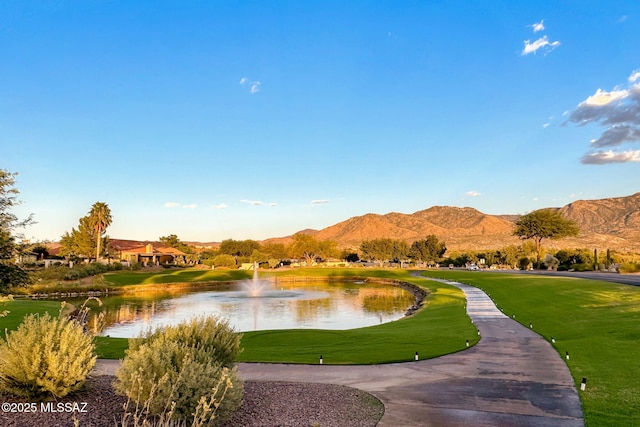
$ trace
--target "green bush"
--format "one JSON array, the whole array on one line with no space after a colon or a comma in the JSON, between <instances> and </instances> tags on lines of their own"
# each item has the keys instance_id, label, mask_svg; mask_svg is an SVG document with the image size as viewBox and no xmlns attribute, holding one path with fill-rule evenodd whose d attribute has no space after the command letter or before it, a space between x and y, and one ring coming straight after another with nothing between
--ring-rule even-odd
<instances>
[{"instance_id":1,"label":"green bush","mask_svg":"<svg viewBox=\"0 0 640 427\"><path fill-rule=\"evenodd\" d=\"M16 265L9 265L0 263L0 292L4 289L10 287L28 286L31 282L31 279L28 273L23 269Z\"/></svg>"},{"instance_id":2,"label":"green bush","mask_svg":"<svg viewBox=\"0 0 640 427\"><path fill-rule=\"evenodd\" d=\"M216 256L213 260L213 264L217 267L222 267L235 268L236 266L236 260L234 256L225 254L224 254Z\"/></svg>"},{"instance_id":3,"label":"green bush","mask_svg":"<svg viewBox=\"0 0 640 427\"><path fill-rule=\"evenodd\" d=\"M26 397L42 397L50 395L57 397L62 397L82 387L88 375L95 365L95 346L92 335L85 333L82 322L63 316L53 317L47 313L43 315L30 314L25 317L22 323L16 330L6 333L5 341L0 339L0 389L14 395Z\"/></svg>"},{"instance_id":4,"label":"green bush","mask_svg":"<svg viewBox=\"0 0 640 427\"><path fill-rule=\"evenodd\" d=\"M116 373L115 389L139 406L146 407L149 414L155 416L163 416L170 411L172 419L191 421L199 405L203 400L215 402L216 410L211 413L211 420L226 420L236 411L242 402L243 386L236 372L235 361L240 351L240 335L234 332L226 321L219 321L213 317L196 319L152 332L148 331L143 337L129 340L129 348L121 366ZM219 387L221 380L228 375L229 387Z\"/></svg>"},{"instance_id":5,"label":"green bush","mask_svg":"<svg viewBox=\"0 0 640 427\"><path fill-rule=\"evenodd\" d=\"M627 273L627 274L640 272L640 263L627 262L622 264L619 267L619 272L622 273Z\"/></svg>"}]
</instances>

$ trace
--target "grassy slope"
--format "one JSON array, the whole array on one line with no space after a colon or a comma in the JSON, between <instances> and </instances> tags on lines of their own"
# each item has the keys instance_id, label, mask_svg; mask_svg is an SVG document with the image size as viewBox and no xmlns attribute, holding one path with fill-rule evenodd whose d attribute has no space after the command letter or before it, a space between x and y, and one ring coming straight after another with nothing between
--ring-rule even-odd
<instances>
[{"instance_id":1,"label":"grassy slope","mask_svg":"<svg viewBox=\"0 0 640 427\"><path fill-rule=\"evenodd\" d=\"M121 271L105 273L104 278L105 282L115 286L147 285L175 283L195 283L204 282L227 281L243 280L251 277L252 272L239 270L213 270L191 269L181 269L177 270L167 270L159 272L153 272Z\"/></svg>"},{"instance_id":2,"label":"grassy slope","mask_svg":"<svg viewBox=\"0 0 640 427\"><path fill-rule=\"evenodd\" d=\"M567 363L578 388L584 376L588 379L586 391L580 392L587 426L640 426L640 323L640 288L598 281L555 277L492 273L435 271L426 274L433 277L442 277L477 286L489 294L499 307L510 315L516 314L516 320L527 326L532 323L535 331L548 339L556 338L554 346L563 358L568 351L571 358Z\"/></svg>"}]
</instances>

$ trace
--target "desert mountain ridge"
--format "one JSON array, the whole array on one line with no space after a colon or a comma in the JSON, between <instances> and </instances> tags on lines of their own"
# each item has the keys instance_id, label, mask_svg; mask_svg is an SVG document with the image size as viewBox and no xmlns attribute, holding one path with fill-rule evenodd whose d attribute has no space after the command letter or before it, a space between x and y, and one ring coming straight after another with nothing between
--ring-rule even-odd
<instances>
[{"instance_id":1,"label":"desert mountain ridge","mask_svg":"<svg viewBox=\"0 0 640 427\"><path fill-rule=\"evenodd\" d=\"M351 218L320 230L306 230L300 231L322 240L326 239L335 240L340 248L357 248L362 241L380 238L402 239L410 243L434 233L450 250L497 249L512 244L520 244L520 239L512 235L514 223L521 215L490 215L469 207L434 206L427 209L408 214L392 212L384 215L371 213ZM545 240L545 246L559 248L607 248L624 251L640 251L640 192L629 196L592 200L579 200L560 207L548 208L558 210L566 217L575 221L581 230L579 237L556 240ZM268 239L264 242L276 242L287 243L291 241L291 236Z\"/></svg>"}]
</instances>

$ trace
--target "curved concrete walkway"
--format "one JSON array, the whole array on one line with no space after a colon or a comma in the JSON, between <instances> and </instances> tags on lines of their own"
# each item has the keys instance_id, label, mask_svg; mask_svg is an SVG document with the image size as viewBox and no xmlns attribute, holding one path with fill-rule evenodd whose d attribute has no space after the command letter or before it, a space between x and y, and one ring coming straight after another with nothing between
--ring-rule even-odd
<instances>
[{"instance_id":1,"label":"curved concrete walkway","mask_svg":"<svg viewBox=\"0 0 640 427\"><path fill-rule=\"evenodd\" d=\"M479 343L466 351L430 360L404 363L366 366L292 365L245 363L239 365L240 374L245 380L260 381L291 381L341 384L367 391L380 399L386 408L379 426L492 426L556 426L571 427L584 426L579 398L567 366L548 342L538 335L501 313L487 295L479 289L455 282L443 281L464 290L467 300L467 310L482 337Z\"/></svg>"}]
</instances>

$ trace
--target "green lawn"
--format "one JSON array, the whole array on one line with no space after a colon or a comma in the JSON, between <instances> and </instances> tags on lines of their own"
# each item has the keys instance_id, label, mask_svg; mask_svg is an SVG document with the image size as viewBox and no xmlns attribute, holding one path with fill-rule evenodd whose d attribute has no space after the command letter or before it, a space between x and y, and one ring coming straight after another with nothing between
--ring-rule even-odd
<instances>
[{"instance_id":1,"label":"green lawn","mask_svg":"<svg viewBox=\"0 0 640 427\"><path fill-rule=\"evenodd\" d=\"M583 377L587 377L587 389L580 393L587 426L640 426L640 288L592 280L483 272L433 271L425 274L429 276L445 278L476 286L487 292L501 309L510 316L516 314L516 320L527 326L532 323L535 331L549 340L554 337L556 341L554 345L562 358L568 351L570 358L567 363L578 389Z\"/></svg>"}]
</instances>

